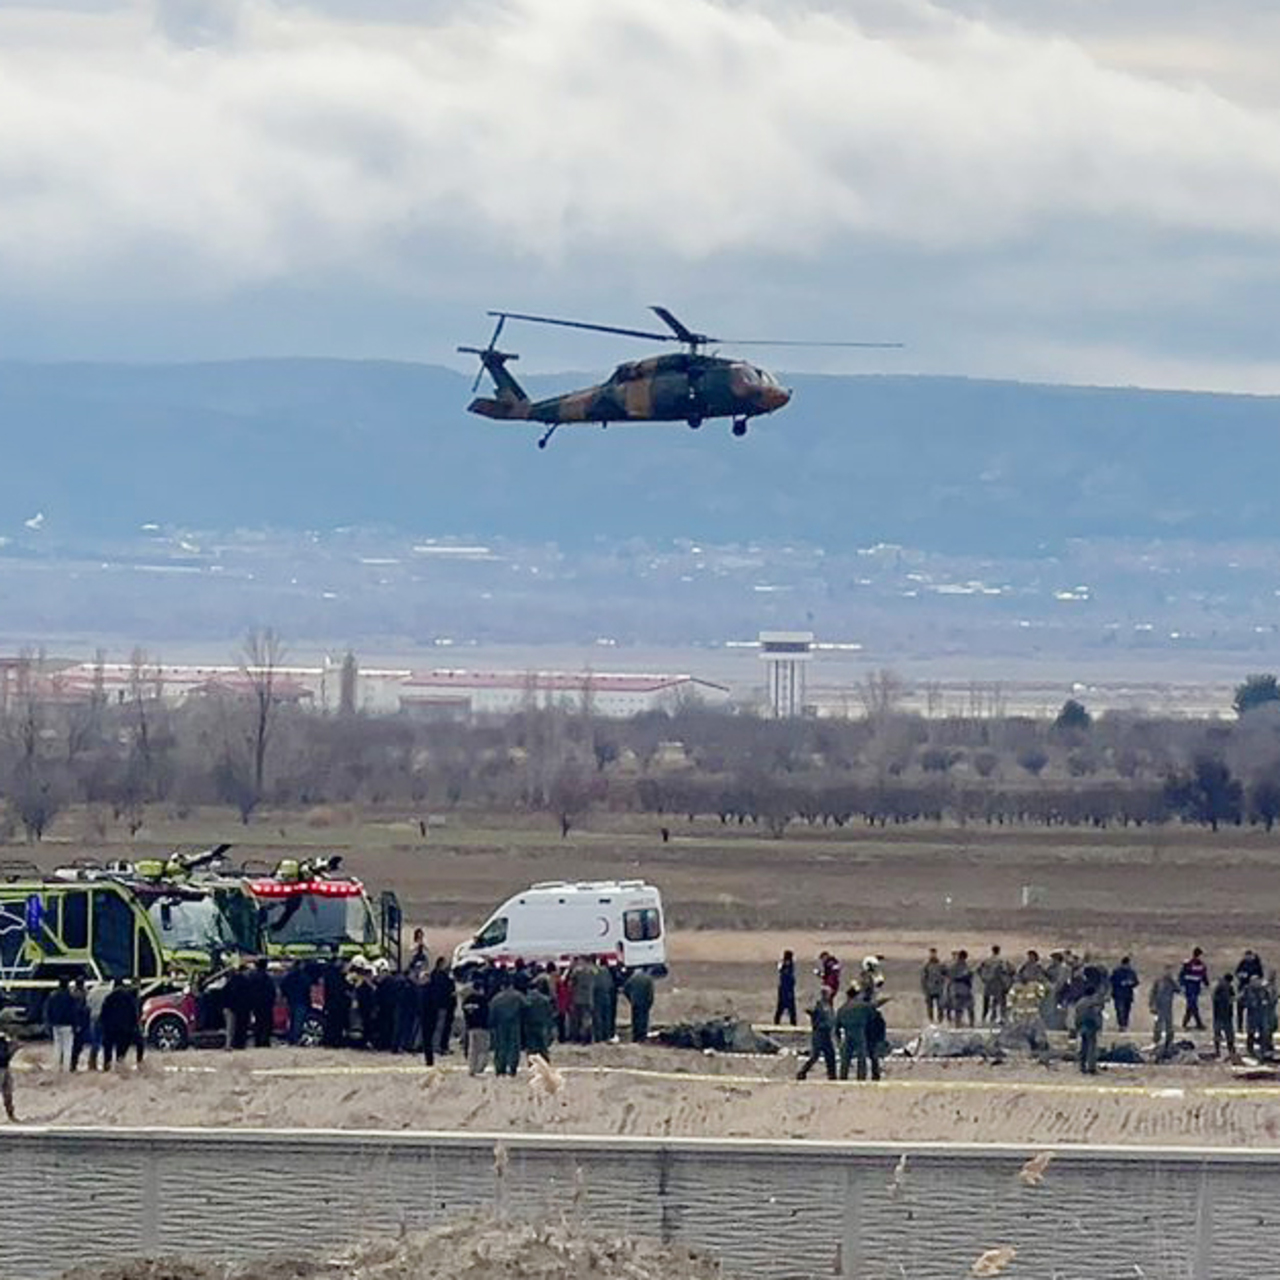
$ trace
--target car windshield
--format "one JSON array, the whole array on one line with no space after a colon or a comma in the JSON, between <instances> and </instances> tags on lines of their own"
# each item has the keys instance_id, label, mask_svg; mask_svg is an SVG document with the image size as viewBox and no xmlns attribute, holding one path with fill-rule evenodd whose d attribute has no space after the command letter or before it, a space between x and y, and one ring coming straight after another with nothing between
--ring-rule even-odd
<instances>
[{"instance_id":1,"label":"car windshield","mask_svg":"<svg viewBox=\"0 0 1280 1280\"><path fill-rule=\"evenodd\" d=\"M376 932L364 899L358 896L323 896L310 892L262 903L262 918L269 941L280 946L353 943L364 948L376 942Z\"/></svg>"},{"instance_id":2,"label":"car windshield","mask_svg":"<svg viewBox=\"0 0 1280 1280\"><path fill-rule=\"evenodd\" d=\"M159 935L162 947L167 951L191 950L204 951L220 950L228 951L237 949L237 940L229 922L212 899L206 897L197 899L158 899L150 904L148 913Z\"/></svg>"}]
</instances>

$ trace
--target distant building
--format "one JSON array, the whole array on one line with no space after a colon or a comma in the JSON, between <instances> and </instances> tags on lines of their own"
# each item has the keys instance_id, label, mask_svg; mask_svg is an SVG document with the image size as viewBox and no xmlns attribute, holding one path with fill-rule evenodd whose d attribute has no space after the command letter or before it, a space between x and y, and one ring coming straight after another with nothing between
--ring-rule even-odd
<instances>
[{"instance_id":1,"label":"distant building","mask_svg":"<svg viewBox=\"0 0 1280 1280\"><path fill-rule=\"evenodd\" d=\"M657 710L673 711L688 699L719 703L728 699L728 688L688 675L495 671L444 669L409 677L400 688L401 709L424 717L465 720L480 716L513 714L523 710L557 708L612 718L624 718Z\"/></svg>"},{"instance_id":2,"label":"distant building","mask_svg":"<svg viewBox=\"0 0 1280 1280\"><path fill-rule=\"evenodd\" d=\"M354 710L370 714L410 713L425 718L459 720L511 714L526 709L560 708L617 719L655 710L672 711L690 699L718 705L728 702L728 688L685 674L631 674L586 672L434 670L417 674L408 669L358 668L354 678ZM140 683L145 696L176 706L193 697L251 695L253 684L239 665L146 665L137 670L131 663L83 663L63 664L51 673L29 674L43 703L87 703L99 695L107 705L126 703L133 695L135 684ZM342 695L342 662L327 660L320 667L280 666L274 671L274 694L278 701L325 712L339 712ZM25 660L0 659L0 708L14 699Z\"/></svg>"}]
</instances>

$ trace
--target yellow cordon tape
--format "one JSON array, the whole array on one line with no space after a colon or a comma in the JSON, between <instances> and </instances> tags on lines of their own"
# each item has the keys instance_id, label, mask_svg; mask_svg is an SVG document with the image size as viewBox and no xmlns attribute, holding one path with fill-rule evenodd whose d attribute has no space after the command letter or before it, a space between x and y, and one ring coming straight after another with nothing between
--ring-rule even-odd
<instances>
[{"instance_id":1,"label":"yellow cordon tape","mask_svg":"<svg viewBox=\"0 0 1280 1280\"><path fill-rule=\"evenodd\" d=\"M1184 1101L1190 1097L1280 1097L1280 1085L1141 1086L1137 1085L1101 1085L1040 1082L883 1079L878 1082L812 1080L799 1082L795 1078L663 1071L636 1067L564 1066L555 1068L563 1075L619 1076L697 1084L802 1086L863 1084L867 1087L924 1092L1028 1093L1143 1097L1158 1100ZM250 1068L248 1075L263 1078L345 1077L384 1075L424 1075L430 1071L464 1075L468 1069L463 1066L387 1065L383 1066ZM166 1072L199 1074L217 1072L220 1068L165 1066Z\"/></svg>"}]
</instances>

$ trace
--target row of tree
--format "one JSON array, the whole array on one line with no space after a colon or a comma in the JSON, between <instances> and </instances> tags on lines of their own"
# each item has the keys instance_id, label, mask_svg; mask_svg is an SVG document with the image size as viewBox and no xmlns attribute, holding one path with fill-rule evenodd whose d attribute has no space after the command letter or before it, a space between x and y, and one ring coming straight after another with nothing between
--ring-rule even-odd
<instances>
[{"instance_id":1,"label":"row of tree","mask_svg":"<svg viewBox=\"0 0 1280 1280\"><path fill-rule=\"evenodd\" d=\"M27 655L10 671L0 709L0 835L38 840L69 805L89 805L136 833L152 811L225 804L246 824L262 806L299 809L341 804L411 816L456 807L546 813L567 833L596 807L758 826L780 836L794 823L819 824L939 822L1111 826L1181 821L1219 826L1253 822L1271 830L1280 817L1280 693L1272 677L1253 677L1240 688L1235 722L1121 715L1091 716L1079 702L1067 702L1055 719L983 716L930 719L897 711L888 673L877 676L868 713L861 719L773 721L695 706L618 721L600 719L590 708L527 709L498 720L447 722L357 712L357 665L351 656L343 667L338 711L322 715L290 697L279 673L285 650L274 632L250 634L240 656L239 675L171 705L153 659L135 652L125 688L108 697L100 679L85 696L68 696L39 655Z\"/></svg>"}]
</instances>

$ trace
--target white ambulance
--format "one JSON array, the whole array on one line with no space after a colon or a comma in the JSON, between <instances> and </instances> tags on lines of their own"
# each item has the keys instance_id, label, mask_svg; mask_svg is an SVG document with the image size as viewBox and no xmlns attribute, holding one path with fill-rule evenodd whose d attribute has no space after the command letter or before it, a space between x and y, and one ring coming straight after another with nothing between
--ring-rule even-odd
<instances>
[{"instance_id":1,"label":"white ambulance","mask_svg":"<svg viewBox=\"0 0 1280 1280\"><path fill-rule=\"evenodd\" d=\"M482 962L508 967L519 961L564 964L585 955L625 970L644 969L658 977L666 974L664 921L660 890L640 880L585 882L549 881L535 884L498 907L474 937L456 948L453 957L454 970L464 972Z\"/></svg>"}]
</instances>

